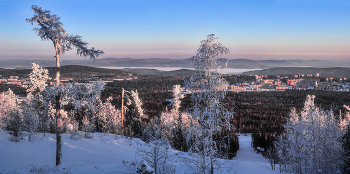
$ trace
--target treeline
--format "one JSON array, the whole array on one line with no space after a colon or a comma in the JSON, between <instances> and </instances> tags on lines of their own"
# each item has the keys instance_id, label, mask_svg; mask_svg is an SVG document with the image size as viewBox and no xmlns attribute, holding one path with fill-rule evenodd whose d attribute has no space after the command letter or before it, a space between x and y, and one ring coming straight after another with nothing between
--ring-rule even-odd
<instances>
[{"instance_id":1,"label":"treeline","mask_svg":"<svg viewBox=\"0 0 350 174\"><path fill-rule=\"evenodd\" d=\"M279 134L283 130L283 126L286 122L286 120L292 108L296 108L296 110L300 112L303 107L307 95L316 95L315 104L322 108L332 109L335 115L340 113L344 114L346 110L343 105L350 105L350 92L332 92L326 91L304 90L286 90L288 91L272 92L230 92L232 91L227 92L226 97L223 102L228 110L235 112L234 117L234 126L242 133L267 133ZM188 96L183 99L182 106L182 110L192 105L190 99Z\"/></svg>"},{"instance_id":2,"label":"treeline","mask_svg":"<svg viewBox=\"0 0 350 174\"><path fill-rule=\"evenodd\" d=\"M0 93L5 91L9 91L7 90L10 89L17 95L24 96L26 96L27 92L26 93L26 88L21 87L21 86L10 84L4 84L0 83Z\"/></svg>"},{"instance_id":3,"label":"treeline","mask_svg":"<svg viewBox=\"0 0 350 174\"><path fill-rule=\"evenodd\" d=\"M87 66L75 65L68 65L64 66L61 66L60 71L61 69L61 78L66 78L81 79L93 76L99 76L103 79L111 77L126 76L130 75L129 74L129 73L125 71L116 69L108 69L91 67ZM11 76L17 76L21 79L24 78L28 78L28 74L33 70L29 69L0 69L0 74L5 78L7 78ZM56 71L56 67L48 67L46 68L49 72L49 76L53 79L55 78Z\"/></svg>"}]
</instances>

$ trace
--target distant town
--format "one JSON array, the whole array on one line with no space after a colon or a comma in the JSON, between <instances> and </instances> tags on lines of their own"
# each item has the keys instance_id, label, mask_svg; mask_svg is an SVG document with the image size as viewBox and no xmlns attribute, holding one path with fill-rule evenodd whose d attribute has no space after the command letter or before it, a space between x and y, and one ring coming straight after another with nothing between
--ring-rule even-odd
<instances>
[{"instance_id":1,"label":"distant town","mask_svg":"<svg viewBox=\"0 0 350 174\"><path fill-rule=\"evenodd\" d=\"M349 83L347 82L347 78L335 78L331 77L321 78L319 73L313 74L297 74L285 76L281 76L277 75L273 78L266 76L261 76L255 75L255 80L243 83L230 84L229 89L231 91L278 91L289 89L292 90L312 90L335 91L339 92L344 91L349 91Z\"/></svg>"},{"instance_id":2,"label":"distant town","mask_svg":"<svg viewBox=\"0 0 350 174\"><path fill-rule=\"evenodd\" d=\"M345 91L349 91L350 84L347 80L347 78L320 77L319 73L314 74L298 74L279 76L250 75L252 80L240 83L230 84L228 90L236 92L245 91L273 91L296 90L312 90L335 91L341 92ZM117 76L120 78L104 78L97 76L93 76L85 78L78 79L68 78L62 78L61 81L63 83L76 81L77 82L90 82L100 80L102 80L106 83L116 81L132 80L136 80L138 76L128 73L123 76ZM17 76L11 76L6 78L0 75L0 84L5 84L14 85L25 88L30 84L29 79L25 78L20 78ZM225 74L224 77L231 76L235 76L239 77L242 75ZM48 85L53 85L55 81L51 80ZM180 88L180 86L176 86L176 88Z\"/></svg>"}]
</instances>

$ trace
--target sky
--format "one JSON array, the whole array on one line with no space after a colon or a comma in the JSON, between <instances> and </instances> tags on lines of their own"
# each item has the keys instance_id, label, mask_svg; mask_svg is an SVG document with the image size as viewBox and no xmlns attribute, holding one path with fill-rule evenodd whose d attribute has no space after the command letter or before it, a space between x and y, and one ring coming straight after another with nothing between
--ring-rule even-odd
<instances>
[{"instance_id":1,"label":"sky","mask_svg":"<svg viewBox=\"0 0 350 174\"><path fill-rule=\"evenodd\" d=\"M106 53L98 58L166 58L183 59L193 56L200 45L200 41L206 39L207 34L215 34L220 42L230 50L230 54L222 56L231 59L243 58L250 59L350 59L350 1L346 0L201 0L103 0L96 1L81 0L0 0L0 59L51 59L55 54L52 42L42 41L36 34L33 28L38 26L26 22L25 19L33 16L34 12L30 5L36 5L50 11L60 17L66 31L70 34L82 36L83 40L89 43L89 47L94 47ZM84 59L75 54L75 49L63 54L62 59Z\"/></svg>"}]
</instances>

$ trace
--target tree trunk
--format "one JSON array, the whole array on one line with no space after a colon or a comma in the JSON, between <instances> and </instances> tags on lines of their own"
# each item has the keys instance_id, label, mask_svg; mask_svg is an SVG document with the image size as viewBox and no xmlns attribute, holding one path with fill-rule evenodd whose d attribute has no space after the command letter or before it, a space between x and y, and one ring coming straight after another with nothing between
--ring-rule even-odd
<instances>
[{"instance_id":1,"label":"tree trunk","mask_svg":"<svg viewBox=\"0 0 350 174\"><path fill-rule=\"evenodd\" d=\"M124 88L122 88L122 95L121 110L121 116L122 130L122 135L125 135L124 130Z\"/></svg>"},{"instance_id":2,"label":"tree trunk","mask_svg":"<svg viewBox=\"0 0 350 174\"><path fill-rule=\"evenodd\" d=\"M210 162L211 168L210 173L213 174L214 174L214 170L213 157L210 157Z\"/></svg>"},{"instance_id":3,"label":"tree trunk","mask_svg":"<svg viewBox=\"0 0 350 174\"><path fill-rule=\"evenodd\" d=\"M60 135L62 123L61 119L60 110L60 95L57 95L56 98L56 165L60 165L61 163L62 154L61 143L61 135ZM56 84L59 85L60 85L60 56L56 49Z\"/></svg>"}]
</instances>

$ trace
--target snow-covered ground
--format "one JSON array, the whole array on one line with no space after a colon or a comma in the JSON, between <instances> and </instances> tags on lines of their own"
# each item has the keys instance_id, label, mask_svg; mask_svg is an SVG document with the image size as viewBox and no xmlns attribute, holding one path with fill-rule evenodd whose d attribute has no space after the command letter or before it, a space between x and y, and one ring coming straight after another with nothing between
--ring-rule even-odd
<instances>
[{"instance_id":1,"label":"snow-covered ground","mask_svg":"<svg viewBox=\"0 0 350 174\"><path fill-rule=\"evenodd\" d=\"M139 148L145 147L145 143L136 138L132 139L119 136L98 133L94 133L93 138L89 139L73 140L66 134L61 135L64 143L62 147L63 156L62 158L64 170L60 168L55 168L55 151L56 143L54 134L35 134L31 141L27 141L25 133L22 137L25 137L19 142L13 142L9 141L9 135L7 131L0 132L0 173L31 173L32 170L35 173L74 173L72 174L104 173L110 174L117 173L135 173L136 168L135 164L143 159L135 155L135 151ZM239 135L240 147L237 156L231 160L227 160L224 164L222 170L215 172L218 173L256 174L279 173L279 172L271 170L268 160L258 154L256 154L251 146L251 137L249 133L248 136ZM175 151L171 151L173 161L172 163L176 169L176 173L194 173L179 157L190 157L188 153Z\"/></svg>"}]
</instances>

